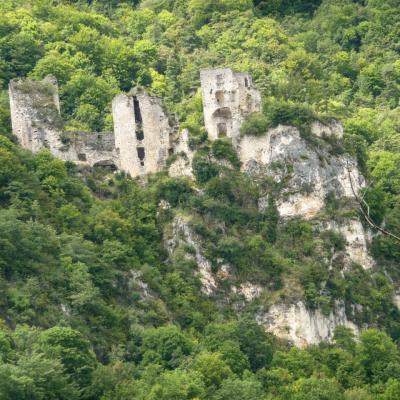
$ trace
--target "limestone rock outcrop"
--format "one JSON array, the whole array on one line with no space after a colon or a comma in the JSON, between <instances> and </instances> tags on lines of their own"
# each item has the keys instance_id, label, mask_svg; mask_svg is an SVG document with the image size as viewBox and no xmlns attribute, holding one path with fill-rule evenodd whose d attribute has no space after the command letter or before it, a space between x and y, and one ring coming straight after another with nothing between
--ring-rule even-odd
<instances>
[{"instance_id":1,"label":"limestone rock outcrop","mask_svg":"<svg viewBox=\"0 0 400 400\"><path fill-rule=\"evenodd\" d=\"M239 153L243 166L243 170L248 174L254 176L261 174L269 176L278 182L286 181L281 198L276 202L281 217L291 217L300 216L307 219L313 218L324 208L327 195L331 194L338 198L345 198L354 199L353 188L356 194L365 183L364 179L359 172L356 161L350 156L343 154L332 154L328 152L327 147L309 143L301 137L299 130L294 127L279 125L278 127L268 130L265 135L259 137L247 136L242 138L239 148Z\"/></svg>"},{"instance_id":2,"label":"limestone rock outcrop","mask_svg":"<svg viewBox=\"0 0 400 400\"><path fill-rule=\"evenodd\" d=\"M340 326L344 326L351 329L357 336L360 330L355 324L348 320L345 311L344 305L339 303L335 305L334 310L325 316L319 309L314 311L307 309L302 301L292 304L288 304L280 303L272 305L266 313L259 313L256 317L257 321L264 326L266 330L278 336L286 339L294 345L300 347L316 344L322 341L331 341L336 327Z\"/></svg>"},{"instance_id":3,"label":"limestone rock outcrop","mask_svg":"<svg viewBox=\"0 0 400 400\"><path fill-rule=\"evenodd\" d=\"M170 255L172 255L177 247L184 245L192 247L194 251L193 254L187 254L188 258L192 257L197 264L199 277L202 284L202 290L204 294L211 295L217 289L217 284L212 272L211 262L203 255L200 245L200 241L196 234L193 232L188 219L183 216L177 216L174 220L172 227L172 233L165 240L166 247Z\"/></svg>"},{"instance_id":4,"label":"limestone rock outcrop","mask_svg":"<svg viewBox=\"0 0 400 400\"><path fill-rule=\"evenodd\" d=\"M368 244L372 239L371 233L364 227L359 219L350 219L339 223L334 221L328 221L321 224L321 228L324 230L332 230L341 234L346 241L344 253L345 257L345 262L348 267L353 263L360 265L365 269L370 269L375 265L373 258L369 255L368 248Z\"/></svg>"},{"instance_id":5,"label":"limestone rock outcrop","mask_svg":"<svg viewBox=\"0 0 400 400\"><path fill-rule=\"evenodd\" d=\"M315 136L322 138L333 137L339 139L343 138L343 134L344 132L342 124L336 120L332 120L327 123L323 123L319 121L314 121L311 125L311 133Z\"/></svg>"}]
</instances>

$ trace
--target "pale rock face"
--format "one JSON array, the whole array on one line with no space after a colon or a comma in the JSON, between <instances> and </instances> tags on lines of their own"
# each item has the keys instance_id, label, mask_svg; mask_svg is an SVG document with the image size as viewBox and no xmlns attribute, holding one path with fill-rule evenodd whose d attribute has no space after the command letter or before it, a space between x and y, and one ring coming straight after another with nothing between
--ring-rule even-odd
<instances>
[{"instance_id":1,"label":"pale rock face","mask_svg":"<svg viewBox=\"0 0 400 400\"><path fill-rule=\"evenodd\" d=\"M371 269L374 265L374 261L368 252L368 244L371 239L371 233L365 230L362 224L359 220L350 220L340 224L332 221L323 224L323 229L329 229L341 233L346 240L346 250L345 248L347 262L349 263L353 262L360 265L365 269Z\"/></svg>"},{"instance_id":2,"label":"pale rock face","mask_svg":"<svg viewBox=\"0 0 400 400\"><path fill-rule=\"evenodd\" d=\"M189 131L185 128L181 133L174 147L174 152L178 158L169 166L169 175L172 177L186 176L192 178L193 176L192 168L192 164L194 153L189 146Z\"/></svg>"},{"instance_id":3,"label":"pale rock face","mask_svg":"<svg viewBox=\"0 0 400 400\"><path fill-rule=\"evenodd\" d=\"M130 273L131 276L128 281L128 285L129 289L133 290L137 290L140 292L141 296L143 299L147 299L154 298L149 288L147 283L145 283L142 279L142 275L140 271L131 270Z\"/></svg>"},{"instance_id":4,"label":"pale rock face","mask_svg":"<svg viewBox=\"0 0 400 400\"><path fill-rule=\"evenodd\" d=\"M338 303L333 311L327 316L322 314L320 310L311 311L307 309L302 301L292 304L276 304L272 305L267 313L261 313L256 316L257 321L264 326L267 331L272 333L279 337L289 340L294 346L303 347L319 343L322 341L328 341L332 340L336 326L345 326L351 329L357 336L359 333L359 328L353 323L347 319L343 305Z\"/></svg>"},{"instance_id":5,"label":"pale rock face","mask_svg":"<svg viewBox=\"0 0 400 400\"><path fill-rule=\"evenodd\" d=\"M240 136L240 127L245 118L249 113L261 111L261 96L259 91L253 86L251 77L243 73L237 73L228 68L221 68L219 69L205 69L200 71L200 76L203 99L203 103L205 126L210 140L214 140L226 136L231 138L236 146Z\"/></svg>"},{"instance_id":6,"label":"pale rock face","mask_svg":"<svg viewBox=\"0 0 400 400\"><path fill-rule=\"evenodd\" d=\"M199 244L200 240L192 231L187 220L183 217L176 217L173 223L173 228L172 237L166 240L166 246L169 253L172 254L177 246L185 244L190 245L194 250L194 259L198 266L199 277L202 284L202 290L204 294L209 295L213 294L217 288L217 284L212 273L211 264L203 255Z\"/></svg>"},{"instance_id":7,"label":"pale rock face","mask_svg":"<svg viewBox=\"0 0 400 400\"><path fill-rule=\"evenodd\" d=\"M343 138L343 133L344 133L342 124L338 121L337 120L333 120L328 123L323 123L319 121L312 122L311 129L312 134L316 136L321 138L326 137L335 137L339 139Z\"/></svg>"},{"instance_id":8,"label":"pale rock face","mask_svg":"<svg viewBox=\"0 0 400 400\"><path fill-rule=\"evenodd\" d=\"M232 287L233 294L234 293L243 295L245 299L249 302L259 297L263 291L264 288L260 285L253 284L249 282L244 282L238 287Z\"/></svg>"},{"instance_id":9,"label":"pale rock face","mask_svg":"<svg viewBox=\"0 0 400 400\"><path fill-rule=\"evenodd\" d=\"M400 294L398 293L396 293L393 298L393 301L397 308L400 310Z\"/></svg>"},{"instance_id":10,"label":"pale rock face","mask_svg":"<svg viewBox=\"0 0 400 400\"><path fill-rule=\"evenodd\" d=\"M282 217L289 217L300 216L306 219L312 218L324 208L326 195L332 191L337 198L354 198L351 182L356 194L364 184L364 179L360 174L354 159L346 155L331 155L322 147L313 147L302 138L297 128L280 125L267 131L265 135L258 137L246 136L242 138L238 148L244 171L250 175L264 174L270 176L278 182L289 177L289 181L281 199L277 201L278 211ZM352 180L350 183L349 172Z\"/></svg>"}]
</instances>

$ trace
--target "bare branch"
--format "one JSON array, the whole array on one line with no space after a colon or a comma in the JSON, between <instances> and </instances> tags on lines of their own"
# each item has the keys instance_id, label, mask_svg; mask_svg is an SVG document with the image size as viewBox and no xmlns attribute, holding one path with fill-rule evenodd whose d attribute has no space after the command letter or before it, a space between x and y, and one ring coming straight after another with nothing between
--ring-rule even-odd
<instances>
[{"instance_id":1,"label":"bare branch","mask_svg":"<svg viewBox=\"0 0 400 400\"><path fill-rule=\"evenodd\" d=\"M365 192L361 199L356 192L353 185L353 182L349 166L347 165L347 169L351 188L354 196L360 207L360 210L365 219L370 226L385 235L395 239L396 240L400 242L400 237L397 236L390 232L389 232L375 224L373 220L371 219L370 214L370 208L368 204L364 199L365 195ZM365 211L364 207L366 207L368 211Z\"/></svg>"}]
</instances>

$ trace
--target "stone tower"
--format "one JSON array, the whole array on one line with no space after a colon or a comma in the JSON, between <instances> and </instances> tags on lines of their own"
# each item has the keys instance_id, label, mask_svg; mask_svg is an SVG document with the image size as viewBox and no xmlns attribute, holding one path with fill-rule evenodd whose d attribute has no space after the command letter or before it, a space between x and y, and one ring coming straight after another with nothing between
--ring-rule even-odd
<instances>
[{"instance_id":1,"label":"stone tower","mask_svg":"<svg viewBox=\"0 0 400 400\"><path fill-rule=\"evenodd\" d=\"M16 80L11 81L9 85L9 91L10 105L12 128L20 143L24 147L34 152L47 147L54 155L62 145L60 141L60 132L62 128L62 121L60 115L60 109L57 80L53 77L49 76L42 81Z\"/></svg>"},{"instance_id":2,"label":"stone tower","mask_svg":"<svg viewBox=\"0 0 400 400\"><path fill-rule=\"evenodd\" d=\"M120 94L113 99L112 106L114 126L115 143L116 149L119 154L120 168L128 173L132 176L138 176L161 171L165 165L170 151L170 138L171 130L168 119L163 110L160 100L143 92L139 92L133 95Z\"/></svg>"},{"instance_id":3,"label":"stone tower","mask_svg":"<svg viewBox=\"0 0 400 400\"><path fill-rule=\"evenodd\" d=\"M218 69L204 69L200 71L200 75L203 98L203 103L205 126L210 140L214 140L222 137L231 137L234 144L238 144L240 133L240 127L246 116L251 113L261 111L261 94L254 86L251 78L248 74L235 72L228 68L222 68Z\"/></svg>"}]
</instances>

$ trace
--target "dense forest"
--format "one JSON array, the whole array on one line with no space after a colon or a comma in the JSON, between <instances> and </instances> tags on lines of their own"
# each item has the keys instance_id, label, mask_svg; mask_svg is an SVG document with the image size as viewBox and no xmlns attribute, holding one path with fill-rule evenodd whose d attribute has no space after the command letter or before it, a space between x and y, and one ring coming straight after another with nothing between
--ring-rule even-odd
<instances>
[{"instance_id":1,"label":"dense forest","mask_svg":"<svg viewBox=\"0 0 400 400\"><path fill-rule=\"evenodd\" d=\"M209 143L204 127L199 78L200 68L223 66L250 73L263 96L264 112L251 118L243 125L243 131L256 132L281 123L294 125L306 134L312 118L336 117L344 123L344 143L331 144L333 152L346 152L355 157L369 184L364 195L375 223L400 236L400 0L1 0L0 11L0 400L132 400L285 400L396 400L400 398L400 311L392 302L400 283L400 243L393 238L374 233L370 250L377 263L371 271L357 266L345 272L327 268L326 260L345 243L335 232L314 232L311 222L298 219L280 221L272 196L280 188L269 181L256 183L240 171L240 163L231 144L224 139ZM103 132L112 131L111 100L117 94L137 85L162 98L169 112L190 134L190 142L198 151L193 164L195 180L168 177L164 172L147 177L146 182L118 173L61 162L45 151L33 154L21 148L12 135L7 88L11 79L22 77L41 79L50 74L57 77L66 129ZM299 349L265 331L252 317L258 301L237 308L221 294L204 296L194 262L183 247L169 257L162 239L175 215L189 215L209 260L223 259L235 269L235 278L263 284L275 297L288 298L296 291L302 294L309 309L319 309L328 314L337 301L361 306L352 319L365 328L357 339L348 328L338 327L332 342ZM336 199L328 198L325 212L331 219L350 212ZM272 194L264 212L257 209L257 200L265 190ZM225 159L232 168L225 168L211 159ZM169 207L159 208L160 201L168 201Z\"/></svg>"}]
</instances>

